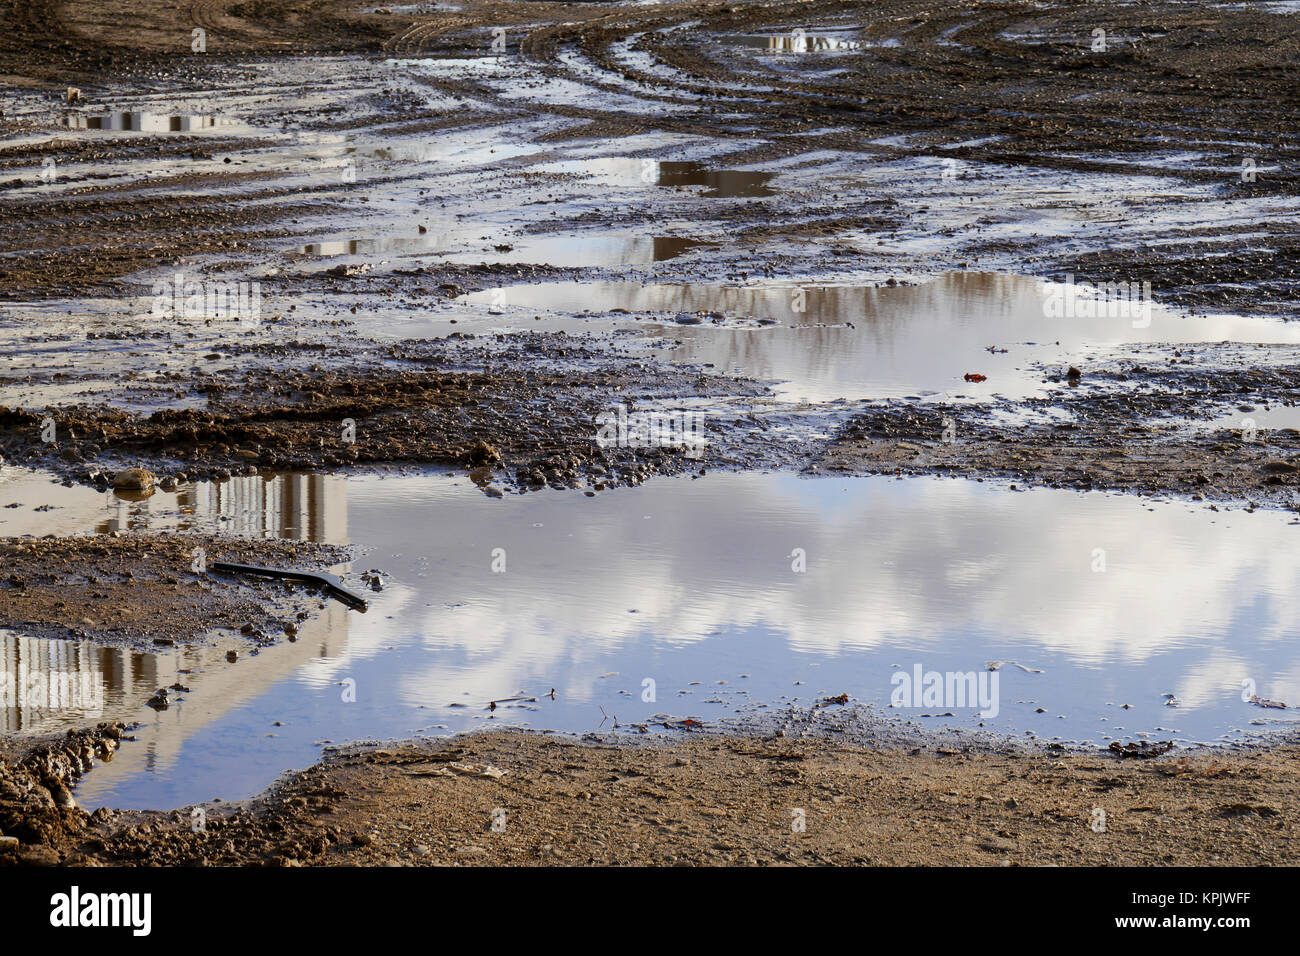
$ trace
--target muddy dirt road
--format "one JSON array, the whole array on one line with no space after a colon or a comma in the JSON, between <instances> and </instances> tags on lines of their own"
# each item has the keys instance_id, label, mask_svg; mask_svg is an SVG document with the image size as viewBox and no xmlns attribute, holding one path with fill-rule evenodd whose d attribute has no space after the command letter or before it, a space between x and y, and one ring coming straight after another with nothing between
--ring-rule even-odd
<instances>
[{"instance_id":1,"label":"muddy dirt road","mask_svg":"<svg viewBox=\"0 0 1300 956\"><path fill-rule=\"evenodd\" d=\"M203 405L210 373L240 375L318 350L301 376L270 386L305 407L282 427L257 424L260 408L217 413L212 438L186 450L190 474L350 464L350 449L311 449L331 434L314 399L355 374L345 354L380 331L443 337L487 315L553 340L555 327L510 307L517 284L559 278L726 284L920 281L962 268L1148 287L1147 300L1219 313L1291 315L1295 280L1291 89L1294 18L1265 8L1100 4L1047 8L1022 4L838 3L575 5L505 3L359 9L347 4L15 5L0 50L12 86L0 166L10 173L0 206L0 296L9 299L10 356L0 446L19 460L44 459L86 481L96 468L68 469L85 451L54 446L33 423L85 396L93 407L52 417L73 434L94 433L105 471L135 463L176 471L175 434L128 422L120 445L103 424L137 402L124 381L164 378L168 404ZM1144 447L1125 480L1098 485L1292 506L1277 486L1294 453L1286 436L1261 425L1262 461L1228 478L1188 431ZM417 349L396 350L349 404L375 442L355 460L461 462L476 443L519 444L487 423L432 422L441 439L388 441L385 405L364 395L410 375ZM1073 471L1044 459L1025 469L999 445L956 457L937 470L1074 484L1108 469L1086 440L1070 447ZM552 460L535 442L502 459L508 482L527 487L540 475L571 474L590 448L561 428ZM530 416L513 376L521 355L465 356L466 389L485 386L514 420ZM1106 431L1135 433L1150 424L1120 399L1085 416ZM610 382L629 401L664 397L648 367ZM709 306L686 316L662 302L639 325L725 321ZM1245 390L1250 403L1294 404L1292 382ZM761 443L713 463L792 463ZM952 384L983 367L976 352L943 358ZM1190 453L1208 489L1164 475ZM1234 388L1230 370L1206 365L1203 385L1223 394ZM677 398L717 397L724 388L704 383L676 387ZM1063 345L1045 374L1060 374L1083 360ZM68 338L64 315L88 308L90 323ZM1186 383L1149 369L1153 388L1178 392ZM797 412L785 406L743 413L782 422ZM812 441L794 452L806 467L827 452ZM461 297L477 289L498 296L486 309ZM871 316L836 314L832 322L857 329ZM597 307L624 340L643 338ZM863 459L834 449L837 468ZM564 355L565 338L535 348ZM864 472L889 464L868 453ZM1228 428L1212 444L1240 442Z\"/></svg>"}]
</instances>

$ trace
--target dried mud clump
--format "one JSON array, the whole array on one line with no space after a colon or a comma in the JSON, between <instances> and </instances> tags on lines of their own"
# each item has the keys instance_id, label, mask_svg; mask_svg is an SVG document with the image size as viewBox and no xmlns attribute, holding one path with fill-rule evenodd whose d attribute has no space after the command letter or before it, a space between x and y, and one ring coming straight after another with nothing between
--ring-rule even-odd
<instances>
[{"instance_id":1,"label":"dried mud clump","mask_svg":"<svg viewBox=\"0 0 1300 956\"><path fill-rule=\"evenodd\" d=\"M68 731L65 737L50 743L38 745L16 761L0 758L0 864L51 864L62 862L63 856L55 847L84 834L94 818L78 806L71 792L72 787L98 760L110 761L129 728L120 722L98 724L94 729Z\"/></svg>"}]
</instances>

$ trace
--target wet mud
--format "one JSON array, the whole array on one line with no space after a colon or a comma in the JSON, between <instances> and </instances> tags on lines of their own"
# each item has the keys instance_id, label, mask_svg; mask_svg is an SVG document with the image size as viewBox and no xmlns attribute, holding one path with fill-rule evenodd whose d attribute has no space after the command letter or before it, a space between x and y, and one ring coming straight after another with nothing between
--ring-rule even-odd
<instances>
[{"instance_id":1,"label":"wet mud","mask_svg":"<svg viewBox=\"0 0 1300 956\"><path fill-rule=\"evenodd\" d=\"M4 861L75 865L343 866L896 865L1292 865L1299 847L1288 807L1295 798L1295 750L1282 747L1266 753L1127 760L1108 753L1070 754L980 750L959 745L870 747L785 736L732 736L690 733L632 748L609 738L576 739L500 731L426 743L349 748L286 780L258 799L234 805L216 803L161 812L58 810L60 826L42 827L40 848L16 848Z\"/></svg>"},{"instance_id":2,"label":"wet mud","mask_svg":"<svg viewBox=\"0 0 1300 956\"><path fill-rule=\"evenodd\" d=\"M75 480L107 489L128 469L144 465L163 483L236 475L431 462L470 469L480 484L498 489L607 488L637 484L656 474L698 473L720 461L730 467L792 459L775 440L730 437L740 430L720 415L695 448L657 444L639 448L612 435L602 448L600 417L621 407L633 415L671 400L759 397L765 390L751 383L689 369L653 369L600 345L561 335L498 336L499 349L488 350L415 342L384 346L371 364L287 371L270 367L285 345L250 349L249 363L267 366L233 375L172 376L166 387L178 396L203 395L203 407L165 408L143 416L104 406L68 406L40 411L0 408L0 449L12 462L49 467ZM235 346L233 359L242 366L241 347Z\"/></svg>"},{"instance_id":3,"label":"wet mud","mask_svg":"<svg viewBox=\"0 0 1300 956\"><path fill-rule=\"evenodd\" d=\"M1119 491L1257 507L1300 509L1300 429L1257 427L1254 417L1265 404L1281 400L1290 406L1300 394L1300 374L1290 349L1213 346L1145 349L1142 355L1082 369L1046 370L1054 395L998 404L933 402L919 407L907 402L880 403L855 413L828 445L814 469L848 473L933 474L1006 480L1014 487L1048 487Z\"/></svg>"},{"instance_id":4,"label":"wet mud","mask_svg":"<svg viewBox=\"0 0 1300 956\"><path fill-rule=\"evenodd\" d=\"M259 582L207 571L206 565L221 560L319 571L347 560L345 549L303 542L255 541L200 535L117 534L54 538L0 538L0 628L13 628L34 636L89 639L106 644L151 649L208 640L219 634L236 635L250 649L292 636L318 603L313 588L281 582Z\"/></svg>"}]
</instances>

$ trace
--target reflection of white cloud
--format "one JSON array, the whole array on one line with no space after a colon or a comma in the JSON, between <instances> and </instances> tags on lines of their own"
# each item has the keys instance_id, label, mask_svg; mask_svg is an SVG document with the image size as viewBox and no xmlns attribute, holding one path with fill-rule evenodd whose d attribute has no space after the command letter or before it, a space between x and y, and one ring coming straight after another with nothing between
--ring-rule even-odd
<instances>
[{"instance_id":1,"label":"reflection of white cloud","mask_svg":"<svg viewBox=\"0 0 1300 956\"><path fill-rule=\"evenodd\" d=\"M678 653L721 645L752 648L753 658L728 651L728 670L778 676L825 658L846 661L875 649L950 655L966 668L972 659L1054 660L1046 681L1068 685L1077 673L1061 662L1090 670L1149 667L1151 693L1175 692L1189 709L1229 701L1242 676L1256 679L1261 695L1300 702L1300 666L1286 658L1290 626L1300 617L1292 586L1300 561L1285 514L1219 513L1127 497L1044 490L1020 493L978 483L933 479L802 479L787 475L716 475L697 481L660 480L592 498L549 492L489 500L464 480L428 477L325 479L309 499L323 505L291 523L331 540L341 527L364 550L364 567L381 566L391 578L366 615L346 614L350 634L297 666L297 678L317 687L341 679L392 646L417 644L428 653L399 674L371 668L403 704L443 705L559 686L571 695L637 689L639 678ZM48 485L63 506L45 519L67 531L100 523L110 496ZM196 519L176 514L176 497L158 495L147 520L154 530ZM31 514L0 513L35 534L44 530ZM491 552L500 546L507 554L507 573L491 573ZM794 548L807 552L807 573L790 570ZM1091 570L1097 547L1106 550L1106 571ZM615 659L629 673L601 681ZM285 494L267 493L264 500L284 503Z\"/></svg>"},{"instance_id":2,"label":"reflection of white cloud","mask_svg":"<svg viewBox=\"0 0 1300 956\"><path fill-rule=\"evenodd\" d=\"M877 647L944 650L969 657L991 642L1036 648L1090 667L1138 665L1172 649L1203 646L1214 664L1179 693L1188 702L1209 698L1233 652L1226 645L1251 617L1244 656L1260 642L1282 638L1298 607L1289 592L1297 567L1281 515L1220 515L1112 496L1046 491L1018 493L956 481L819 480L724 475L692 483L660 481L593 500L561 495L532 496L495 502L446 493L430 495L429 520L442 531L444 548L406 540L404 510L354 496L353 521L397 551L443 556L430 575L430 607L404 606L393 638L414 630L433 654L428 671L404 676L405 697L451 701L467 690L479 698L537 684L560 672L596 675L610 654L640 640L657 654L716 635L759 627L785 634L788 652L837 655ZM510 555L507 574L491 575L485 555L499 545ZM789 554L795 546L808 551L808 573L791 572ZM739 669L780 668L783 660L735 661ZM1107 571L1092 572L1092 550L1107 550Z\"/></svg>"},{"instance_id":3,"label":"reflection of white cloud","mask_svg":"<svg viewBox=\"0 0 1300 956\"><path fill-rule=\"evenodd\" d=\"M777 391L789 397L831 402L841 398L902 396L926 390L982 396L992 392L1011 398L1043 390L1040 364L1055 365L1081 346L1108 347L1137 342L1300 342L1300 329L1264 317L1190 316L1156 305L1147 327L1135 329L1128 315L1049 317L1043 313L1047 291L1063 287L1013 274L951 273L915 286L745 286L612 282L555 282L509 287L506 304L523 312L526 325L539 308L567 314L623 308L633 312L674 313L718 310L746 318L773 318L778 326L743 328L665 325L659 336L678 344L665 354L676 362L711 363L721 371L738 370L748 377L785 382ZM961 376L971 370L990 375L987 387L976 388L964 383ZM489 304L498 289L465 296L465 303ZM984 352L993 340L1012 349L1004 355ZM1150 276L1115 276L1114 281L1151 280Z\"/></svg>"}]
</instances>

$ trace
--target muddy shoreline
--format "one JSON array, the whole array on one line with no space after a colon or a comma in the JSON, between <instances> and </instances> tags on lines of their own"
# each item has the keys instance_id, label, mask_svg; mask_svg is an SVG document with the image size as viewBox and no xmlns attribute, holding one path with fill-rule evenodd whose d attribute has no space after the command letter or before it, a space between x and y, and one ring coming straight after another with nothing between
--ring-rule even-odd
<instances>
[{"instance_id":1,"label":"muddy shoreline","mask_svg":"<svg viewBox=\"0 0 1300 956\"><path fill-rule=\"evenodd\" d=\"M23 839L0 853L0 864L94 866L556 866L949 865L971 866L1116 865L1294 865L1300 852L1294 817L1296 750L1291 744L1257 751L1177 753L1146 760L952 742L865 746L791 734L733 735L697 732L638 744L592 735L582 739L509 731L460 736L445 741L346 748L250 801L153 811L87 811L41 791L36 778L61 791L47 750L0 768L0 826ZM96 740L125 733L113 727L73 737L56 754L93 749Z\"/></svg>"},{"instance_id":2,"label":"muddy shoreline","mask_svg":"<svg viewBox=\"0 0 1300 956\"><path fill-rule=\"evenodd\" d=\"M314 588L287 582L272 582L211 571L206 566L221 561L321 572L348 559L346 549L305 542L253 541L206 535L109 534L52 539L0 538L0 556L7 573L0 581L0 628L18 629L25 634L52 638L92 640L107 645L154 649L200 642L219 632L242 634L249 647L263 646L296 634L299 622L310 617Z\"/></svg>"},{"instance_id":3,"label":"muddy shoreline","mask_svg":"<svg viewBox=\"0 0 1300 956\"><path fill-rule=\"evenodd\" d=\"M830 443L816 467L840 473L933 474L1011 482L1014 487L1048 487L1114 491L1214 502L1236 507L1300 509L1300 430L1250 427L1261 406L1280 399L1289 404L1300 392L1295 356L1290 350L1273 347L1199 345L1142 349L1140 356L1080 369L1043 370L1056 389L1047 397L998 404L885 402L854 414Z\"/></svg>"}]
</instances>

